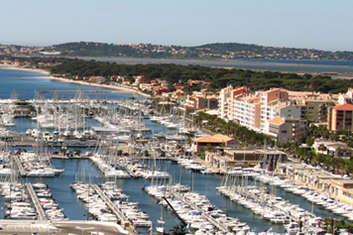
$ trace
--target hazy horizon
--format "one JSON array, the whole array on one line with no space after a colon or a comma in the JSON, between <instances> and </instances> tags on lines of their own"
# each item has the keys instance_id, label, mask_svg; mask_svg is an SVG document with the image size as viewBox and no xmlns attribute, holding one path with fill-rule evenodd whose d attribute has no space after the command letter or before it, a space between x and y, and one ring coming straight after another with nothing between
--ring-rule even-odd
<instances>
[{"instance_id":1,"label":"hazy horizon","mask_svg":"<svg viewBox=\"0 0 353 235\"><path fill-rule=\"evenodd\" d=\"M139 42L138 43L124 42L116 43L112 42L92 41L87 41L81 40L79 41L75 41L59 42L54 44L46 43L35 43L15 42L0 42L1 45L13 45L18 46L39 47L49 47L55 45L65 44L68 43L89 42L99 43L116 44L130 44L128 43L135 44L148 44L150 43ZM341 51L353 52L353 50L349 51L350 50L328 50L320 48L313 48L293 47L282 46L270 45L264 45L251 43L241 42L212 42L208 43L199 44L191 45L187 45L167 44L155 44L151 43L151 44L155 45L170 46L179 46L186 47L201 46L206 44L221 43L234 43L245 44L269 47L279 48L283 48L304 49L308 49L326 51L334 52Z\"/></svg>"},{"instance_id":2,"label":"hazy horizon","mask_svg":"<svg viewBox=\"0 0 353 235\"><path fill-rule=\"evenodd\" d=\"M36 46L44 46L69 42L87 41L111 43L147 43L165 45L194 46L211 43L233 42L277 47L302 48L335 51L353 51L353 33L348 27L353 18L351 11L353 7L353 0L343 0L338 3L328 0L314 0L310 1L300 0L293 2L278 0L253 0L249 1L233 0L212 1L212 0L177 1L155 0L146 2L134 0L127 1L119 0L79 0L71 1L67 0L55 1L38 0L34 1L3 0L1 5L2 11L0 18L0 43Z\"/></svg>"}]
</instances>

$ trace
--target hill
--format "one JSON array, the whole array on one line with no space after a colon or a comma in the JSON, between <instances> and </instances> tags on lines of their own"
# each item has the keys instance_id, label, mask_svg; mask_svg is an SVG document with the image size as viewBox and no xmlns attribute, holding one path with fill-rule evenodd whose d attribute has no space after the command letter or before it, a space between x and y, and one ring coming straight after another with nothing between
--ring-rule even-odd
<instances>
[{"instance_id":1,"label":"hill","mask_svg":"<svg viewBox=\"0 0 353 235\"><path fill-rule=\"evenodd\" d=\"M253 59L292 60L323 60L346 61L353 61L353 52L343 51L328 51L313 49L287 48L283 47L270 47L252 44L230 43L217 43L201 45L202 46L187 47L170 45L136 44L114 44L91 42L74 42L51 46L44 49L51 51L55 50L61 52L62 55L73 56L102 56L137 57L160 58L177 58L181 59L185 58L210 59L235 59L239 58L246 59Z\"/></svg>"},{"instance_id":2,"label":"hill","mask_svg":"<svg viewBox=\"0 0 353 235\"><path fill-rule=\"evenodd\" d=\"M251 44L233 43L215 43L189 47L170 45L138 44L117 44L94 42L72 42L44 47L31 47L12 45L0 45L0 55L23 56L58 56L56 55L73 56L102 57L124 57L147 58L178 59L255 59L278 60L310 60L345 61L353 61L353 52L347 51L328 51L313 49L290 48L280 47L271 47Z\"/></svg>"}]
</instances>

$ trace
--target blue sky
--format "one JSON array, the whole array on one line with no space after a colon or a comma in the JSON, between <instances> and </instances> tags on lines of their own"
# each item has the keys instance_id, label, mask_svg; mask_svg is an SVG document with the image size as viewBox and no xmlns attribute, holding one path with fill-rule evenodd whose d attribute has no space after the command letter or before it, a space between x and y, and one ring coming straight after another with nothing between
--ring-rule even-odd
<instances>
[{"instance_id":1,"label":"blue sky","mask_svg":"<svg viewBox=\"0 0 353 235\"><path fill-rule=\"evenodd\" d=\"M249 43L272 46L321 49L330 50L348 50L353 51L353 31L351 27L353 20L353 0L334 1L330 0L204 0L69 0L1 0L0 9L0 43L15 43L31 45L43 45L76 41L94 41L114 43L149 43L169 45L183 45L188 46L216 42L232 42Z\"/></svg>"}]
</instances>

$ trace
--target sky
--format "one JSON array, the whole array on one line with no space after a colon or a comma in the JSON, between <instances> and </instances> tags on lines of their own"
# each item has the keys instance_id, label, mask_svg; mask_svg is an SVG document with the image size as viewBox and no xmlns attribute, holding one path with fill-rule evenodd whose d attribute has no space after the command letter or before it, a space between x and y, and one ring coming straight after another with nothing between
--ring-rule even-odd
<instances>
[{"instance_id":1,"label":"sky","mask_svg":"<svg viewBox=\"0 0 353 235\"><path fill-rule=\"evenodd\" d=\"M330 0L192 0L47 0L1 0L0 9L0 43L28 45L47 45L79 41L89 41L113 43L149 43L167 45L191 46L217 42L231 42L246 43L270 46L304 48L312 48L326 50L344 50L353 51L353 31L351 27L353 20L353 0L347 0L334 1Z\"/></svg>"}]
</instances>

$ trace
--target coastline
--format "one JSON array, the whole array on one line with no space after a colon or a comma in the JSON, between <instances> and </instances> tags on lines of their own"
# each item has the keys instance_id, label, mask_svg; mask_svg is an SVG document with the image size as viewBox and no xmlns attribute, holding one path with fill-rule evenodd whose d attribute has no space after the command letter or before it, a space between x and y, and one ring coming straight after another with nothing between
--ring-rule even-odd
<instances>
[{"instance_id":1,"label":"coastline","mask_svg":"<svg viewBox=\"0 0 353 235\"><path fill-rule=\"evenodd\" d=\"M44 79L48 79L61 82L72 83L86 86L90 86L104 88L116 90L120 91L123 93L133 93L141 96L146 98L150 98L151 96L131 87L124 86L120 86L101 84L92 83L84 81L74 80L61 77L57 77L53 76L47 71L43 69L27 68L22 67L13 65L10 65L0 64L0 69L11 70L16 70L32 72L40 73L44 75L48 75L45 77L41 77L39 76L35 78Z\"/></svg>"}]
</instances>

